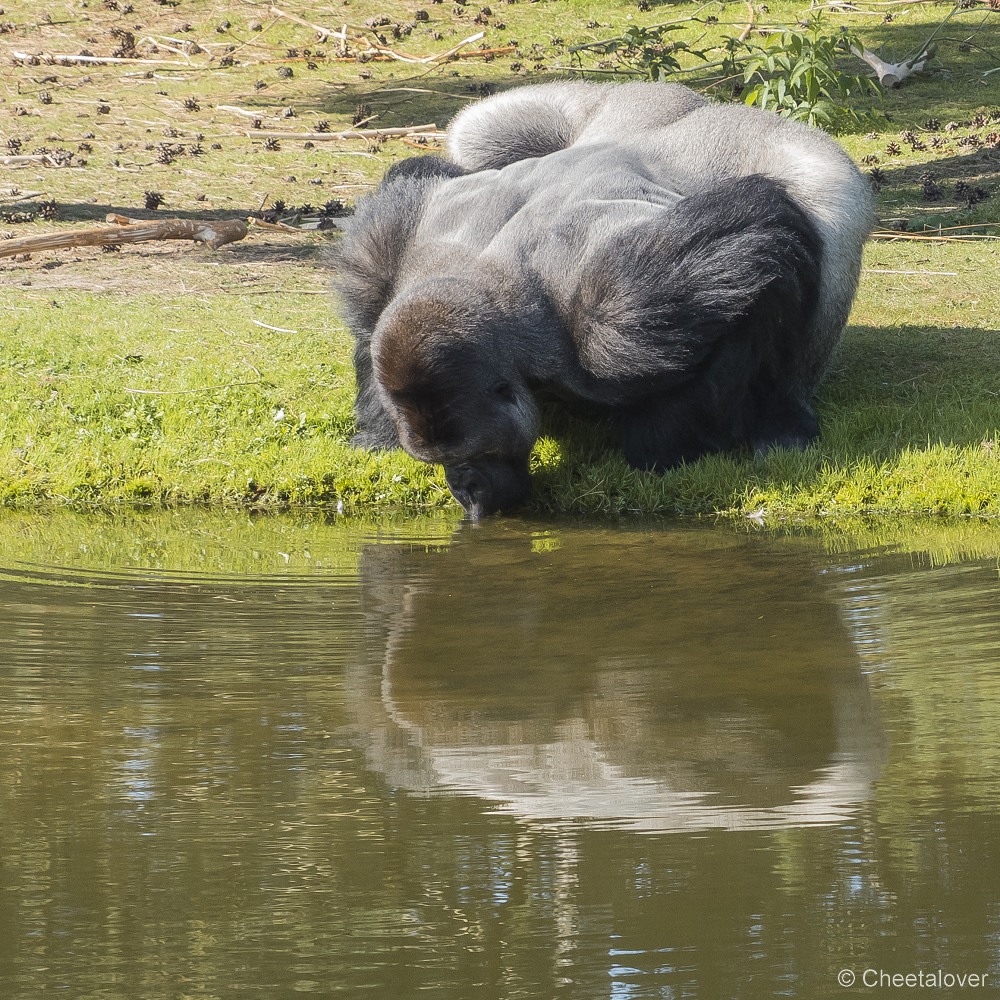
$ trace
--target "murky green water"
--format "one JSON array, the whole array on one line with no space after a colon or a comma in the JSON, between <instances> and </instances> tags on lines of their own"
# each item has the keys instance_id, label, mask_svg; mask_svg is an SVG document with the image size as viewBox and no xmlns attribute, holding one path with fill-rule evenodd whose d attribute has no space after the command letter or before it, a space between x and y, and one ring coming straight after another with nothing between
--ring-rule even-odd
<instances>
[{"instance_id":1,"label":"murky green water","mask_svg":"<svg viewBox=\"0 0 1000 1000\"><path fill-rule=\"evenodd\" d=\"M872 975L986 975L986 987L915 988L939 996L991 993L1000 981L1000 537L942 550L699 529L417 522L395 529L189 515L118 521L66 517L0 518L0 998L135 998L328 996L394 998L711 998L914 993ZM837 985L843 969L859 978L852 991Z\"/></svg>"}]
</instances>

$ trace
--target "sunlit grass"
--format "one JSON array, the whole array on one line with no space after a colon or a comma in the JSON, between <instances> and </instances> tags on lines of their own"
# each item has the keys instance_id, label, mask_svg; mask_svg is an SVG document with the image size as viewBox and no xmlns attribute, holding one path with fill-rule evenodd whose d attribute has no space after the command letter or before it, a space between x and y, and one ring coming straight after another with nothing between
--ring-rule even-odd
<instances>
[{"instance_id":1,"label":"sunlit grass","mask_svg":"<svg viewBox=\"0 0 1000 1000\"><path fill-rule=\"evenodd\" d=\"M322 234L257 234L223 252L170 247L126 247L120 254L67 250L2 263L0 285L0 505L21 507L208 504L269 509L327 504L347 512L455 510L439 471L397 454L369 455L352 449L350 339L338 317L321 262ZM112 67L18 66L3 135L31 148L72 147L85 168L12 170L12 182L56 202L57 218L5 226L12 236L91 223L112 209L144 216L145 191L159 191L166 199L158 214L245 214L263 205L354 201L396 160L416 151L402 142L318 144L284 141L272 152L244 134L251 123L226 107L259 112L267 128L312 130L324 121L343 128L362 111L386 126L446 120L491 87L565 77L568 68L599 70L597 55L577 62L570 47L612 35L629 23L650 24L690 16L695 6L573 0L496 5L484 24L473 23L478 7L428 6L430 21L412 22L409 7L361 2L349 6L351 31L365 32L364 19L386 11L412 25L395 48L417 54L443 50L482 29L484 46L517 45L515 53L426 67L398 62L335 62L307 29L254 5L230 8L193 0L183 8L188 37L213 46L235 45L233 67L218 64L224 49L147 77ZM630 470L618 454L610 427L557 414L535 450L535 514L733 514L756 521L911 513L995 517L1000 513L1000 336L995 244L871 244L850 328L819 398L822 437L802 454L712 456L661 477ZM994 190L1000 177L986 154L959 143L974 127L943 127L989 105L981 48L941 44L942 71L884 95L875 131L840 137L853 157L876 157L887 178L879 198L882 217L957 224L996 220L997 195L968 207L955 197L958 177ZM55 26L38 3L23 3L0 47L109 53L126 16L114 5L73 8ZM851 13L837 15L869 41L906 49L921 40L947 9L919 4L885 24ZM714 25L691 22L677 38L722 37L747 15L719 4ZM175 34L179 14L158 7L129 16L151 34ZM801 7L779 2L757 15L760 26L796 19ZM923 201L920 176L929 169L948 190L944 203ZM162 164L156 157L164 141L201 148ZM929 139L921 152L898 140L907 127ZM936 117L943 143L931 149L927 123ZM985 47L997 30L990 23L976 37ZM903 147L898 157L884 152L892 140Z\"/></svg>"}]
</instances>

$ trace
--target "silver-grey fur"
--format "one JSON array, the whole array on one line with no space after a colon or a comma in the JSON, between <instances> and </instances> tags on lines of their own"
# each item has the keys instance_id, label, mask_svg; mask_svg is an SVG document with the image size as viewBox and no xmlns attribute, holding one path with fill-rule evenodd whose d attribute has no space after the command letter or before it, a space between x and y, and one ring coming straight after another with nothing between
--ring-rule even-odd
<instances>
[{"instance_id":1,"label":"silver-grey fur","mask_svg":"<svg viewBox=\"0 0 1000 1000\"><path fill-rule=\"evenodd\" d=\"M449 158L470 171L495 168L562 148L614 143L623 150L636 149L657 161L659 182L668 175L671 186L682 196L711 190L722 180L759 173L781 183L818 229L823 244L819 304L809 337L811 348L801 353L802 366L789 374L799 392L810 393L822 378L848 317L860 274L862 247L875 221L871 186L839 145L824 132L757 109L710 102L684 86L643 83L609 85L571 82L518 87L470 106L455 117L448 130Z\"/></svg>"},{"instance_id":2,"label":"silver-grey fur","mask_svg":"<svg viewBox=\"0 0 1000 1000\"><path fill-rule=\"evenodd\" d=\"M414 457L444 465L449 486L472 517L516 506L530 490L529 456L539 429L538 392L583 401L614 411L626 459L635 467L662 470L712 451L736 448L804 447L819 434L811 399L847 319L873 214L868 182L825 133L741 106L715 105L680 85L562 83L519 88L475 104L461 113L449 129L450 160L421 156L394 165L374 194L362 200L335 257L338 284L355 338L357 445L373 448L405 447Z\"/></svg>"}]
</instances>

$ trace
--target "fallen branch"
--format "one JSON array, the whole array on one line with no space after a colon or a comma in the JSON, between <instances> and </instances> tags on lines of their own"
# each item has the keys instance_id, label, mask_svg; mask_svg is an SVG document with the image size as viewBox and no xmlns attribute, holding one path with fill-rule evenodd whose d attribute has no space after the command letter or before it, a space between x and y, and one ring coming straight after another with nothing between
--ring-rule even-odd
<instances>
[{"instance_id":1,"label":"fallen branch","mask_svg":"<svg viewBox=\"0 0 1000 1000\"><path fill-rule=\"evenodd\" d=\"M416 64L427 64L449 59L466 46L483 38L486 32L480 32L468 37L449 49L443 52L426 56L412 56L397 52L391 48L376 46L371 46L368 52L374 53L390 59ZM475 55L478 53L471 53L468 55Z\"/></svg>"},{"instance_id":2,"label":"fallen branch","mask_svg":"<svg viewBox=\"0 0 1000 1000\"><path fill-rule=\"evenodd\" d=\"M916 73L923 71L927 63L934 57L936 50L934 46L923 48L916 54L898 63L891 63L884 60L866 48L861 50L852 46L852 53L863 60L875 71L880 85L884 87L898 88L906 78Z\"/></svg>"},{"instance_id":3,"label":"fallen branch","mask_svg":"<svg viewBox=\"0 0 1000 1000\"><path fill-rule=\"evenodd\" d=\"M154 390L125 387L123 391L131 394L148 395L176 395L197 393L217 391L237 387L242 387L266 384L266 380L260 379L247 382L237 382L177 390Z\"/></svg>"},{"instance_id":4,"label":"fallen branch","mask_svg":"<svg viewBox=\"0 0 1000 1000\"><path fill-rule=\"evenodd\" d=\"M250 223L251 227L278 232L300 234L303 230L299 227L292 226L281 222L272 223L256 218L251 218Z\"/></svg>"},{"instance_id":5,"label":"fallen branch","mask_svg":"<svg viewBox=\"0 0 1000 1000\"><path fill-rule=\"evenodd\" d=\"M240 108L236 106L222 105L217 105L217 109L221 111L227 111L233 113L252 119L262 118L266 112L258 111L253 111Z\"/></svg>"},{"instance_id":6,"label":"fallen branch","mask_svg":"<svg viewBox=\"0 0 1000 1000\"><path fill-rule=\"evenodd\" d=\"M47 64L52 63L62 65L79 63L88 64L138 64L147 65L178 66L191 69L190 63L183 63L172 60L159 60L134 57L104 57L64 54L57 54L45 53L34 55L23 52L15 51L10 54L14 59L28 61L36 58Z\"/></svg>"},{"instance_id":7,"label":"fallen branch","mask_svg":"<svg viewBox=\"0 0 1000 1000\"><path fill-rule=\"evenodd\" d=\"M517 51L517 46L510 45L496 48L479 49L468 52L459 52L453 56L457 59L469 59L513 53Z\"/></svg>"},{"instance_id":8,"label":"fallen branch","mask_svg":"<svg viewBox=\"0 0 1000 1000\"><path fill-rule=\"evenodd\" d=\"M416 141L403 137L399 140L406 146L424 151L440 151L443 147L440 143L422 142Z\"/></svg>"},{"instance_id":9,"label":"fallen branch","mask_svg":"<svg viewBox=\"0 0 1000 1000\"><path fill-rule=\"evenodd\" d=\"M14 188L0 192L0 203L19 203L33 200L44 195L45 191L20 191Z\"/></svg>"},{"instance_id":10,"label":"fallen branch","mask_svg":"<svg viewBox=\"0 0 1000 1000\"><path fill-rule=\"evenodd\" d=\"M273 5L269 8L269 12L273 15L280 18L285 18L305 27L309 28L316 32L318 41L325 43L330 37L335 37L340 39L344 45L347 41L346 30L346 25L339 31L323 27L304 20L292 14L286 12Z\"/></svg>"},{"instance_id":11,"label":"fallen branch","mask_svg":"<svg viewBox=\"0 0 1000 1000\"><path fill-rule=\"evenodd\" d=\"M899 270L881 269L865 268L862 273L876 274L899 275L917 275L940 276L958 276L958 272L943 272L923 270Z\"/></svg>"},{"instance_id":12,"label":"fallen branch","mask_svg":"<svg viewBox=\"0 0 1000 1000\"><path fill-rule=\"evenodd\" d=\"M435 122L418 126L375 129L355 129L339 132L289 132L277 130L249 130L245 133L248 138L274 138L298 141L326 141L357 138L371 138L401 136L419 133L436 132L438 128Z\"/></svg>"},{"instance_id":13,"label":"fallen branch","mask_svg":"<svg viewBox=\"0 0 1000 1000\"><path fill-rule=\"evenodd\" d=\"M192 47L189 51L185 51L184 48L169 44L165 41L152 36L148 36L141 39L139 44L145 46L150 46L154 52L162 49L187 58L190 65L190 55L205 51L196 43L189 43Z\"/></svg>"},{"instance_id":14,"label":"fallen branch","mask_svg":"<svg viewBox=\"0 0 1000 1000\"><path fill-rule=\"evenodd\" d=\"M134 220L123 216L109 215L107 220L116 224L106 227L57 233L0 241L0 258L46 250L90 246L99 246L180 239L202 242L215 249L243 238L247 232L247 223L242 220L201 221L180 219L146 220Z\"/></svg>"},{"instance_id":15,"label":"fallen branch","mask_svg":"<svg viewBox=\"0 0 1000 1000\"><path fill-rule=\"evenodd\" d=\"M0 156L0 165L9 166L24 165L42 163L52 166L58 165L52 156L45 154L26 154L24 155L10 155Z\"/></svg>"},{"instance_id":16,"label":"fallen branch","mask_svg":"<svg viewBox=\"0 0 1000 1000\"><path fill-rule=\"evenodd\" d=\"M921 241L941 243L954 242L995 241L1000 240L1000 236L996 236L988 234L970 234L951 236L934 235L933 233L911 233L900 231L887 230L873 232L869 238L878 241Z\"/></svg>"}]
</instances>

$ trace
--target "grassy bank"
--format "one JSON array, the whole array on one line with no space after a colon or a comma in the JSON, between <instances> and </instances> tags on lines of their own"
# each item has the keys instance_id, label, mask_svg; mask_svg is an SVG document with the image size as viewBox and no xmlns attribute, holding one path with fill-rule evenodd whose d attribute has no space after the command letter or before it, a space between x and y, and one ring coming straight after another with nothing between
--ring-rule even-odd
<instances>
[{"instance_id":1,"label":"grassy bank","mask_svg":"<svg viewBox=\"0 0 1000 1000\"><path fill-rule=\"evenodd\" d=\"M466 102L496 87L559 78L575 67L606 71L608 56L571 54L572 45L612 36L628 24L652 24L692 15L695 6L556 1L475 6L423 5L354 3L290 13L348 33L354 54L368 42L412 56L444 51L482 30L467 59L440 63L339 59L335 38L319 44L314 31L257 4L112 2L99 6L76 2L57 17L29 2L1 16L0 57L10 67L2 81L0 153L48 151L64 166L12 165L3 173L2 192L0 231L20 236L90 224L111 211L133 216L241 217L258 210L295 228L287 233L261 229L221 252L172 244L56 251L0 262L0 504L7 506L207 503L266 508L327 503L351 513L451 506L440 472L397 453L373 456L350 449L352 382L348 337L327 290L321 252L336 231L298 227L330 224L397 159L434 146L433 139L263 142L246 129L335 131L367 118L384 127L445 121ZM765 519L911 513L1000 516L1000 309L995 242L872 242L850 329L820 399L822 439L803 454L713 457L661 477L630 471L616 454L608 430L557 414L536 450L536 512L731 513ZM885 95L878 119L841 138L851 155L881 170L880 215L910 229L995 222L999 217L1000 146L989 141L993 105L1000 104L1000 74L984 76L1000 37L1000 14L974 8L940 43L939 70ZM871 46L889 41L901 52L922 40L952 7L925 3L895 16L891 25L861 14L839 16ZM691 41L738 30L745 8L718 5L715 24L693 22L683 30ZM160 62L70 66L47 64L45 54L81 52ZM800 9L775 3L757 24L794 20ZM11 66L14 51L43 55ZM915 131L925 141L900 141L900 132ZM364 23L383 14L390 23L372 28ZM479 45L504 51L475 56Z\"/></svg>"}]
</instances>

